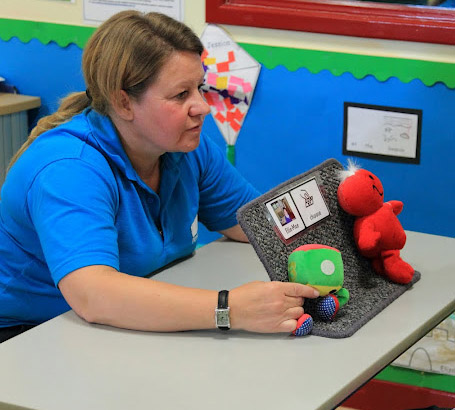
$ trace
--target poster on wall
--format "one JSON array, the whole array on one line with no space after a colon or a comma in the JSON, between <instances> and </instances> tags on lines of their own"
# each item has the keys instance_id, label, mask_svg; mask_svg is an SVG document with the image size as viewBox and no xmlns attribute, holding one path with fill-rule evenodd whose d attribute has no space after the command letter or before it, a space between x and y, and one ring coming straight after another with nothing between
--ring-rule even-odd
<instances>
[{"instance_id":1,"label":"poster on wall","mask_svg":"<svg viewBox=\"0 0 455 410\"><path fill-rule=\"evenodd\" d=\"M121 11L132 9L143 12L159 12L167 15L179 21L183 21L184 16L183 9L183 0L84 0L83 9L83 18L86 23L91 24L99 24L106 20L113 15Z\"/></svg>"},{"instance_id":2,"label":"poster on wall","mask_svg":"<svg viewBox=\"0 0 455 410\"><path fill-rule=\"evenodd\" d=\"M382 159L390 161L412 163L416 164L420 163L420 149L422 114L422 110L344 102L344 125L343 154Z\"/></svg>"},{"instance_id":3,"label":"poster on wall","mask_svg":"<svg viewBox=\"0 0 455 410\"><path fill-rule=\"evenodd\" d=\"M235 42L223 29L216 25L209 24L202 34L201 39L205 48L202 57L203 66L205 71L205 82L202 88L207 102L210 106L213 118L227 145L227 156L231 163L235 164L235 144L252 101L254 91L261 67L259 63Z\"/></svg>"}]
</instances>

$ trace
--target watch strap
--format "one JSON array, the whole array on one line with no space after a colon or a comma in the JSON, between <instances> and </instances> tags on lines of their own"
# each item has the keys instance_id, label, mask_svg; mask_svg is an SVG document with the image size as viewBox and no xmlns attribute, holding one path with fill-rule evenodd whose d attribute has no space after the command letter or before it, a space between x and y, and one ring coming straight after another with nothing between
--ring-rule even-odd
<instances>
[{"instance_id":1,"label":"watch strap","mask_svg":"<svg viewBox=\"0 0 455 410\"><path fill-rule=\"evenodd\" d=\"M220 290L218 294L218 309L227 309L228 307L228 298L229 292L226 290Z\"/></svg>"}]
</instances>

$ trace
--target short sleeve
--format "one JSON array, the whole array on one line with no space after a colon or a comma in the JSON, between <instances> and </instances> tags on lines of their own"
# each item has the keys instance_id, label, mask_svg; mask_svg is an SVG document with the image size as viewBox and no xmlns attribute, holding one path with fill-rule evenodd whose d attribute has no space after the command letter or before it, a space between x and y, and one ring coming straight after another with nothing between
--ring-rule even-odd
<instances>
[{"instance_id":1,"label":"short sleeve","mask_svg":"<svg viewBox=\"0 0 455 410\"><path fill-rule=\"evenodd\" d=\"M227 229L237 224L236 213L240 207L257 197L259 193L237 170L227 159L226 156L218 146L208 137L202 137L201 142L198 159L200 163L201 171L199 183L200 197L199 219L209 230L216 231Z\"/></svg>"},{"instance_id":2,"label":"short sleeve","mask_svg":"<svg viewBox=\"0 0 455 410\"><path fill-rule=\"evenodd\" d=\"M118 202L118 189L113 174L104 158L100 156L102 161L95 165L80 158L62 159L48 165L38 173L28 193L27 200L28 211L38 236L46 262L56 286L63 277L74 270L91 265L107 265L119 270L119 260L115 219Z\"/></svg>"}]
</instances>

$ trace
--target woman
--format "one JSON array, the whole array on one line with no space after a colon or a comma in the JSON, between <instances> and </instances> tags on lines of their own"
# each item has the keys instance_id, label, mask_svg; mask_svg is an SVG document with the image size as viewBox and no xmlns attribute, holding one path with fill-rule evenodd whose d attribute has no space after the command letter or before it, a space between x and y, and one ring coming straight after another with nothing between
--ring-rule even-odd
<instances>
[{"instance_id":1,"label":"woman","mask_svg":"<svg viewBox=\"0 0 455 410\"><path fill-rule=\"evenodd\" d=\"M209 229L219 231L233 240L248 241L235 219L236 210L256 196L256 192L228 163L219 149L207 138L200 135L203 120L209 109L200 91L204 75L200 59L203 47L197 36L185 25L161 14L126 11L113 16L97 29L84 50L82 66L88 91L67 96L55 114L41 119L27 141L13 159L2 192L0 208L0 332L4 339L71 309L87 321L132 329L155 331L170 331L215 328L214 310L217 306L218 292L177 286L144 278L155 270L195 251L198 217ZM312 289L298 284L253 282L233 289L229 296L231 327L260 332L290 332L296 328L296 319L302 315L303 298L317 296Z\"/></svg>"}]
</instances>

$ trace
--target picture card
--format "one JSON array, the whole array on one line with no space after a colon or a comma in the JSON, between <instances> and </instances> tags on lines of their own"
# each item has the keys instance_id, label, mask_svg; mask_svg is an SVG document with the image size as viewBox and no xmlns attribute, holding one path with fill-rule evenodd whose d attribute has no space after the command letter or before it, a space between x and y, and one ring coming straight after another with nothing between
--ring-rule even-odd
<instances>
[{"instance_id":1,"label":"picture card","mask_svg":"<svg viewBox=\"0 0 455 410\"><path fill-rule=\"evenodd\" d=\"M275 224L282 235L285 239L289 239L291 237L304 230L305 226L289 193L285 193L285 194L275 198L266 204L266 206Z\"/></svg>"},{"instance_id":2,"label":"picture card","mask_svg":"<svg viewBox=\"0 0 455 410\"><path fill-rule=\"evenodd\" d=\"M314 176L300 185L285 193L271 200L265 204L276 226L285 240L289 239L320 221L329 216L330 212Z\"/></svg>"},{"instance_id":3,"label":"picture card","mask_svg":"<svg viewBox=\"0 0 455 410\"><path fill-rule=\"evenodd\" d=\"M330 215L330 212L320 191L315 178L313 178L293 190L290 193L295 203L301 217L306 227L308 227L320 221Z\"/></svg>"}]
</instances>

